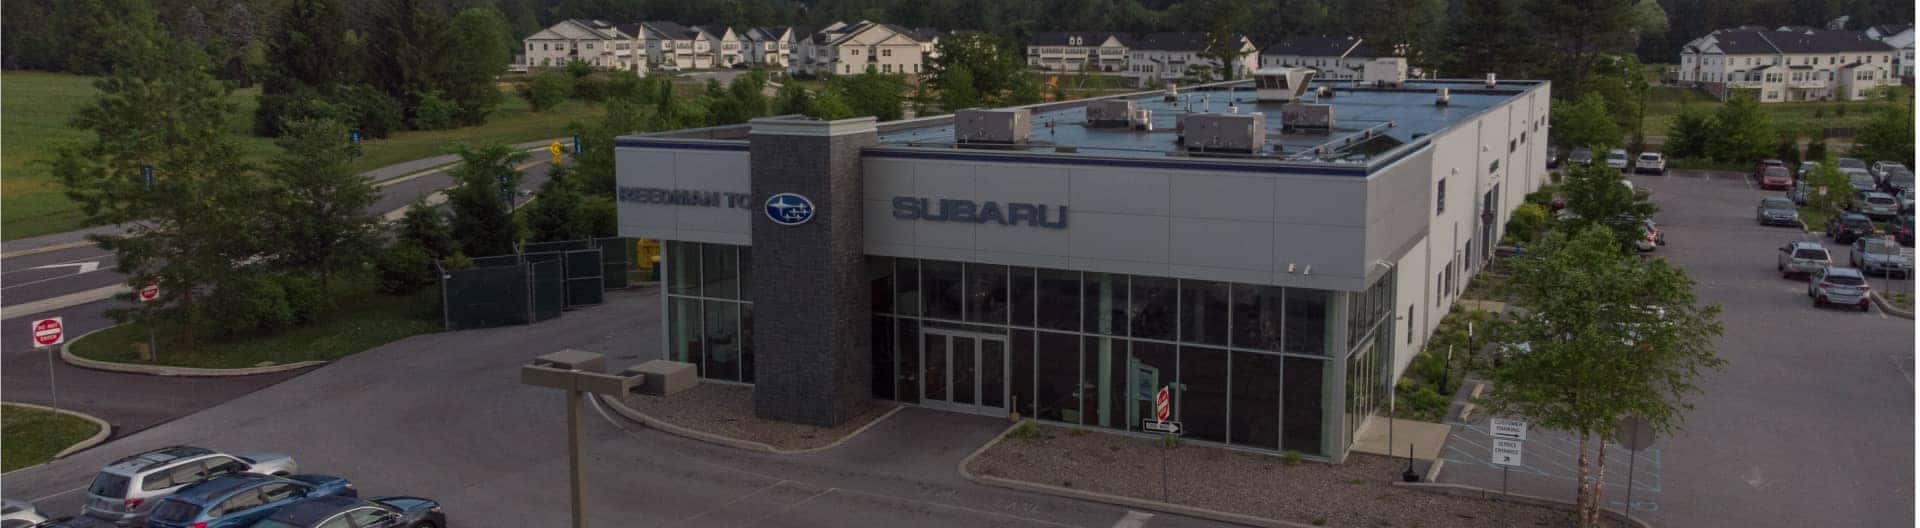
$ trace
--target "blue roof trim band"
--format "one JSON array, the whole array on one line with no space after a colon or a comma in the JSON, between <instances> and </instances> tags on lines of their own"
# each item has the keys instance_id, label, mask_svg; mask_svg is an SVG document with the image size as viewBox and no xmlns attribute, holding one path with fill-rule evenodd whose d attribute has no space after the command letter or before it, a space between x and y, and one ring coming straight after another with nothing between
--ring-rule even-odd
<instances>
[{"instance_id":1,"label":"blue roof trim band","mask_svg":"<svg viewBox=\"0 0 1920 528\"><path fill-rule=\"evenodd\" d=\"M747 143L743 141L739 142L717 141L709 142L698 142L633 138L622 137L615 140L615 147L668 148L679 149L738 151L747 151L749 148Z\"/></svg>"},{"instance_id":2,"label":"blue roof trim band","mask_svg":"<svg viewBox=\"0 0 1920 528\"><path fill-rule=\"evenodd\" d=\"M1064 157L1041 155L1017 155L922 151L910 151L868 148L863 151L864 155L877 157L1009 162L1069 165L1082 165L1168 169L1178 169L1343 176L1366 176L1369 172L1367 167L1322 167L1244 163L1211 163L1200 161L1176 160L1159 160L1139 158L1112 158Z\"/></svg>"}]
</instances>

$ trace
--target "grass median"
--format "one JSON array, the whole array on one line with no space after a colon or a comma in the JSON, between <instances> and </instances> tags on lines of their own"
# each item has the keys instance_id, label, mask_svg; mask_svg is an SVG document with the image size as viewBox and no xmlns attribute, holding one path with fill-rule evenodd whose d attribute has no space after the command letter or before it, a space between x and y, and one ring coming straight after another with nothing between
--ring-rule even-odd
<instances>
[{"instance_id":1,"label":"grass median","mask_svg":"<svg viewBox=\"0 0 1920 528\"><path fill-rule=\"evenodd\" d=\"M121 325L78 339L71 344L71 352L82 358L110 362L197 368L230 369L310 361L334 360L410 336L438 331L441 327L437 288L429 288L412 294L400 295L367 293L342 299L337 308L317 321L271 333L220 339L202 334L193 349L186 349L177 328L160 326L154 334L159 349L153 361L142 360L137 354L136 346L148 343L149 334L147 325L139 323Z\"/></svg>"},{"instance_id":2,"label":"grass median","mask_svg":"<svg viewBox=\"0 0 1920 528\"><path fill-rule=\"evenodd\" d=\"M55 454L90 437L99 431L99 426L92 422L67 414L9 404L0 406L0 437L0 472L9 472L22 468L44 463L52 459Z\"/></svg>"}]
</instances>

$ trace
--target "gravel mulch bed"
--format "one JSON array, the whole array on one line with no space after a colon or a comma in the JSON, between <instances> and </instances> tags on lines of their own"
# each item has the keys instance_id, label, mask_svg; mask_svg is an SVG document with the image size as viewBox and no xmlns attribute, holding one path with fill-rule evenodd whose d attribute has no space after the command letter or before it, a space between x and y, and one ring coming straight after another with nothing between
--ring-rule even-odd
<instances>
[{"instance_id":1,"label":"gravel mulch bed","mask_svg":"<svg viewBox=\"0 0 1920 528\"><path fill-rule=\"evenodd\" d=\"M1405 460L1355 453L1339 466L1305 460L1289 466L1281 456L1256 454L1187 443L1167 453L1169 498L1163 500L1160 481L1162 448L1157 440L1042 425L1038 439L1008 438L976 458L969 469L975 474L1165 502L1267 518L1318 525L1356 527L1491 527L1572 526L1571 509L1457 496L1392 486L1405 468Z\"/></svg>"},{"instance_id":2,"label":"gravel mulch bed","mask_svg":"<svg viewBox=\"0 0 1920 528\"><path fill-rule=\"evenodd\" d=\"M624 404L660 420L698 431L767 444L782 450L809 449L828 445L877 419L896 405L891 403L875 401L864 402L853 418L835 427L827 428L761 419L753 413L752 386L702 383L691 389L667 397L636 395L625 397Z\"/></svg>"}]
</instances>

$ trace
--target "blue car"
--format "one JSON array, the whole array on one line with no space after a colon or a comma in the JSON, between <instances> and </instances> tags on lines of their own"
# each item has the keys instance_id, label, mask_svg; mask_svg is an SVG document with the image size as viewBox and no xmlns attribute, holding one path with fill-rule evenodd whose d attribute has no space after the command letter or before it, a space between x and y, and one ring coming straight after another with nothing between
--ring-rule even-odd
<instances>
[{"instance_id":1,"label":"blue car","mask_svg":"<svg viewBox=\"0 0 1920 528\"><path fill-rule=\"evenodd\" d=\"M323 475L294 475L286 477L246 473L216 478L188 486L159 501L145 525L151 528L244 528L268 516L283 507L309 497L338 496L355 497L358 493L350 482L342 478Z\"/></svg>"},{"instance_id":2,"label":"blue car","mask_svg":"<svg viewBox=\"0 0 1920 528\"><path fill-rule=\"evenodd\" d=\"M339 496L307 498L281 509L255 524L251 528L441 528L446 526L446 518L437 502L417 497L387 497L368 500Z\"/></svg>"}]
</instances>

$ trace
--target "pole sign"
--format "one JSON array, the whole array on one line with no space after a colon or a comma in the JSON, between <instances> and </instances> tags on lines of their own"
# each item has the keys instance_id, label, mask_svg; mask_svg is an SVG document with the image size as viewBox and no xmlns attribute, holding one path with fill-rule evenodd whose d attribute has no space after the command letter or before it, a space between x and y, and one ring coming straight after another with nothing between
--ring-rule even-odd
<instances>
[{"instance_id":1,"label":"pole sign","mask_svg":"<svg viewBox=\"0 0 1920 528\"><path fill-rule=\"evenodd\" d=\"M35 348L49 347L62 344L64 340L64 330L61 316L36 320L31 323L32 335Z\"/></svg>"},{"instance_id":2,"label":"pole sign","mask_svg":"<svg viewBox=\"0 0 1920 528\"><path fill-rule=\"evenodd\" d=\"M159 288L157 282L153 283L149 283L140 289L137 296L139 301L143 303L147 302L151 302L158 299L159 293Z\"/></svg>"},{"instance_id":3,"label":"pole sign","mask_svg":"<svg viewBox=\"0 0 1920 528\"><path fill-rule=\"evenodd\" d=\"M562 144L558 141L553 141L548 148L552 158L556 162L560 160L564 151Z\"/></svg>"},{"instance_id":4,"label":"pole sign","mask_svg":"<svg viewBox=\"0 0 1920 528\"><path fill-rule=\"evenodd\" d=\"M350 142L356 144L361 142L361 132L358 130L350 130Z\"/></svg>"},{"instance_id":5,"label":"pole sign","mask_svg":"<svg viewBox=\"0 0 1920 528\"><path fill-rule=\"evenodd\" d=\"M1526 440L1527 421L1493 418L1490 422L1489 434L1495 438L1506 439L1517 441L1522 441Z\"/></svg>"},{"instance_id":6,"label":"pole sign","mask_svg":"<svg viewBox=\"0 0 1920 528\"><path fill-rule=\"evenodd\" d=\"M1490 460L1494 465L1509 466L1523 466L1523 441L1500 438L1495 438L1493 442Z\"/></svg>"},{"instance_id":7,"label":"pole sign","mask_svg":"<svg viewBox=\"0 0 1920 528\"><path fill-rule=\"evenodd\" d=\"M1156 420L1164 422L1170 417L1170 392L1168 388L1164 386L1157 391L1155 399L1156 413Z\"/></svg>"},{"instance_id":8,"label":"pole sign","mask_svg":"<svg viewBox=\"0 0 1920 528\"><path fill-rule=\"evenodd\" d=\"M1148 432L1167 434L1177 436L1181 435L1183 430L1181 422L1170 421L1143 420L1143 429Z\"/></svg>"},{"instance_id":9,"label":"pole sign","mask_svg":"<svg viewBox=\"0 0 1920 528\"><path fill-rule=\"evenodd\" d=\"M583 153L583 146L580 139L580 135L574 135L572 138L573 149L573 153L577 155Z\"/></svg>"},{"instance_id":10,"label":"pole sign","mask_svg":"<svg viewBox=\"0 0 1920 528\"><path fill-rule=\"evenodd\" d=\"M141 166L141 175L143 179L145 187L145 190L151 190L153 186L154 180L153 170L151 166Z\"/></svg>"}]
</instances>

